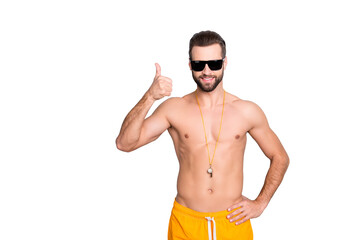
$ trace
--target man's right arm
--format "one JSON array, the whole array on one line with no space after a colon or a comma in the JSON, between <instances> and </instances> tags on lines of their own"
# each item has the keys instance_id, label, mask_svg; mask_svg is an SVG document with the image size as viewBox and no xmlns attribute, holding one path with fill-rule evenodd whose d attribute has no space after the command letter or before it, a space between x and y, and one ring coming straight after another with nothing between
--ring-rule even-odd
<instances>
[{"instance_id":1,"label":"man's right arm","mask_svg":"<svg viewBox=\"0 0 360 240\"><path fill-rule=\"evenodd\" d=\"M166 107L164 103L159 106L149 118L145 119L145 118L149 110L155 101L164 97L165 96L170 96L172 89L172 79L162 76L161 75L161 69L158 63L156 66L156 74L152 85L142 98L128 114L123 123L119 134L116 140L116 145L119 150L130 152L158 138L166 129L170 127L170 124L166 117Z\"/></svg>"}]
</instances>

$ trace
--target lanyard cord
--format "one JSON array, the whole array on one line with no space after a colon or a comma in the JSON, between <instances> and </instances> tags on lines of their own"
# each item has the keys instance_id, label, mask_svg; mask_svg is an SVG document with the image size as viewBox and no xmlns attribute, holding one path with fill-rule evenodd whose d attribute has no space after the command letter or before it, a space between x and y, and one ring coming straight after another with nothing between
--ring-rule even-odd
<instances>
[{"instance_id":1,"label":"lanyard cord","mask_svg":"<svg viewBox=\"0 0 360 240\"><path fill-rule=\"evenodd\" d=\"M210 154L208 144L207 138L205 125L203 116L199 102L197 96L197 89L195 92L195 95L200 112L202 120L205 136L206 145L208 153L210 167L210 169L213 162L217 146L217 145L219 138L221 130L223 117L224 110L225 98L225 89L224 92L223 103L221 119L219 132L218 135L215 146L214 152L211 160L210 158Z\"/></svg>"}]
</instances>

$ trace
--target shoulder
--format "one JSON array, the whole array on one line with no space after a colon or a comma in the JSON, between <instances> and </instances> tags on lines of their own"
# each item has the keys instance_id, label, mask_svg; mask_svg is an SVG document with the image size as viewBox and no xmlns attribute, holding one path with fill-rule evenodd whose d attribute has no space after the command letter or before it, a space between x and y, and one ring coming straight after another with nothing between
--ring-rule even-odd
<instances>
[{"instance_id":1,"label":"shoulder","mask_svg":"<svg viewBox=\"0 0 360 240\"><path fill-rule=\"evenodd\" d=\"M184 97L170 97L161 103L155 110L153 114L155 116L161 116L165 118L169 122L170 126L173 126L174 122L178 119L180 119L183 114L183 110L187 108L188 104L188 100L184 99Z\"/></svg>"},{"instance_id":2,"label":"shoulder","mask_svg":"<svg viewBox=\"0 0 360 240\"><path fill-rule=\"evenodd\" d=\"M184 106L185 100L181 97L171 97L159 104L159 105L155 111L156 112L161 113L167 115L179 109L183 106Z\"/></svg>"},{"instance_id":3,"label":"shoulder","mask_svg":"<svg viewBox=\"0 0 360 240\"><path fill-rule=\"evenodd\" d=\"M232 94L227 92L226 99L227 97L227 102L234 107L241 110L243 113L244 111L248 113L254 111L256 112L257 111L261 110L259 106L255 103L253 101L247 100L242 99Z\"/></svg>"},{"instance_id":4,"label":"shoulder","mask_svg":"<svg viewBox=\"0 0 360 240\"><path fill-rule=\"evenodd\" d=\"M245 100L238 97L229 93L228 92L229 97L229 101L236 112L240 114L251 122L264 120L265 116L265 115L262 109L254 102L249 100Z\"/></svg>"},{"instance_id":5,"label":"shoulder","mask_svg":"<svg viewBox=\"0 0 360 240\"><path fill-rule=\"evenodd\" d=\"M165 101L163 102L164 104L165 105L171 108L176 107L180 107L185 106L185 105L194 103L195 99L194 94L194 92L190 93L189 93L181 97L173 97L169 98Z\"/></svg>"},{"instance_id":6,"label":"shoulder","mask_svg":"<svg viewBox=\"0 0 360 240\"><path fill-rule=\"evenodd\" d=\"M166 100L159 104L159 105L156 110L157 111L163 111L167 112L169 110L173 108L177 105L179 104L179 98L177 97L173 97L166 99Z\"/></svg>"},{"instance_id":7,"label":"shoulder","mask_svg":"<svg viewBox=\"0 0 360 240\"><path fill-rule=\"evenodd\" d=\"M172 108L177 107L182 104L184 103L184 99L181 97L171 97L167 99L159 105L159 107L161 106L165 108Z\"/></svg>"}]
</instances>

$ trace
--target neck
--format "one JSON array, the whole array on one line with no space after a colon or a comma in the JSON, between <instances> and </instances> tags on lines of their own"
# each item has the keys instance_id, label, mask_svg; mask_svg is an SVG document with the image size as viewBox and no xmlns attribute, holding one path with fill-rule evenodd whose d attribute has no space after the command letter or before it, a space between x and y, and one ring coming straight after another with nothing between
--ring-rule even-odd
<instances>
[{"instance_id":1,"label":"neck","mask_svg":"<svg viewBox=\"0 0 360 240\"><path fill-rule=\"evenodd\" d=\"M217 106L215 105L221 104L223 103L224 91L223 87L223 83L221 82L214 90L210 92L206 92L202 91L198 86L197 89L197 96L201 107L207 107L211 108Z\"/></svg>"}]
</instances>

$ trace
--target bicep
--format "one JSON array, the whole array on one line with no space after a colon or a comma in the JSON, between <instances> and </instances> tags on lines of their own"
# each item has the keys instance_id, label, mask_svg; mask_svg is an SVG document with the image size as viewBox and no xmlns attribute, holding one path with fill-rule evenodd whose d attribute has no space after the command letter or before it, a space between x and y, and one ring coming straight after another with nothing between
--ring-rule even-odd
<instances>
[{"instance_id":1,"label":"bicep","mask_svg":"<svg viewBox=\"0 0 360 240\"><path fill-rule=\"evenodd\" d=\"M170 124L166 116L166 107L164 103L163 103L155 110L153 114L144 120L141 130L140 136L137 144L136 145L135 149L140 147L153 141L157 139L164 131L170 127Z\"/></svg>"},{"instance_id":2,"label":"bicep","mask_svg":"<svg viewBox=\"0 0 360 240\"><path fill-rule=\"evenodd\" d=\"M270 159L277 155L284 154L285 151L278 137L272 130L269 125L266 117L264 113L255 103L249 114L251 123L251 128L248 132L257 143L265 155Z\"/></svg>"}]
</instances>

